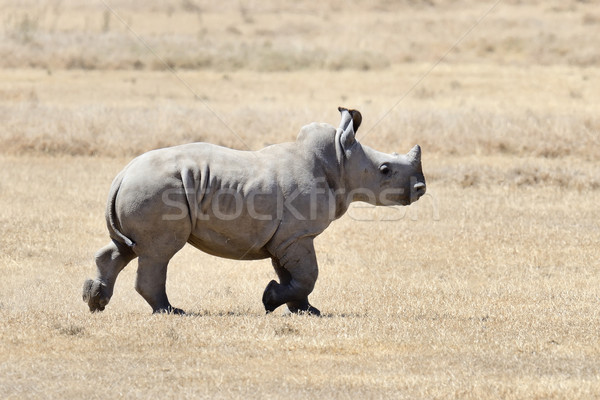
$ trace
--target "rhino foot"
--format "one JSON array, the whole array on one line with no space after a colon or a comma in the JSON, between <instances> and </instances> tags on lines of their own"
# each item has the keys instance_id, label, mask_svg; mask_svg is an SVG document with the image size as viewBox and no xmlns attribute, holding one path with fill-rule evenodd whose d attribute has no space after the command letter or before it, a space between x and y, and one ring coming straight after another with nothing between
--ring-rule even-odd
<instances>
[{"instance_id":1,"label":"rhino foot","mask_svg":"<svg viewBox=\"0 0 600 400\"><path fill-rule=\"evenodd\" d=\"M262 299L267 315L286 302L289 312L289 313L314 315L315 316L320 316L320 311L316 308L309 304L307 297L299 301L288 301L290 302L281 301L281 295L278 296L278 291L281 291L282 286L274 280L271 280L265 289Z\"/></svg>"},{"instance_id":2,"label":"rhino foot","mask_svg":"<svg viewBox=\"0 0 600 400\"><path fill-rule=\"evenodd\" d=\"M277 303L275 300L275 291L279 284L275 280L271 280L265 289L262 299L263 304L265 308L267 314L272 312L283 303Z\"/></svg>"},{"instance_id":3,"label":"rhino foot","mask_svg":"<svg viewBox=\"0 0 600 400\"><path fill-rule=\"evenodd\" d=\"M84 282L83 291L83 301L87 303L91 312L103 311L111 298L105 294L106 287L101 281L89 279Z\"/></svg>"},{"instance_id":4,"label":"rhino foot","mask_svg":"<svg viewBox=\"0 0 600 400\"><path fill-rule=\"evenodd\" d=\"M169 307L154 310L152 314L167 314L180 315L184 315L186 314L184 310L170 306L167 306Z\"/></svg>"},{"instance_id":5,"label":"rhino foot","mask_svg":"<svg viewBox=\"0 0 600 400\"><path fill-rule=\"evenodd\" d=\"M311 305L306 300L306 306L302 305L304 306L299 307L295 305L292 305L288 304L288 308L290 312L291 313L300 314L304 314L316 316L320 316L321 314L320 310L319 310Z\"/></svg>"}]
</instances>

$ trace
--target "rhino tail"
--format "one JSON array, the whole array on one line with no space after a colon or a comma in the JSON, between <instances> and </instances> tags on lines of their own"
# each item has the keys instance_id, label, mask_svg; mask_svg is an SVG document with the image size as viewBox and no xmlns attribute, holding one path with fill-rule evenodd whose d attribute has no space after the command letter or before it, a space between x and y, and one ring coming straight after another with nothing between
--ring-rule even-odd
<instances>
[{"instance_id":1,"label":"rhino tail","mask_svg":"<svg viewBox=\"0 0 600 400\"><path fill-rule=\"evenodd\" d=\"M128 237L121 232L117 224L116 209L116 198L122 182L124 172L121 172L114 180L109 193L109 198L107 206L106 215L107 223L108 227L112 234L111 235L131 248L135 247L136 243Z\"/></svg>"}]
</instances>

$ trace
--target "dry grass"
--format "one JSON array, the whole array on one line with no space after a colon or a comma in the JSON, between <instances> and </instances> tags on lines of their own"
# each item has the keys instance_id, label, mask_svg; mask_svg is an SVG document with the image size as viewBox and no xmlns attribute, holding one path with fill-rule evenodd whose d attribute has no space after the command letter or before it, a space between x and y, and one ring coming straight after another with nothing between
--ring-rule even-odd
<instances>
[{"instance_id":1,"label":"dry grass","mask_svg":"<svg viewBox=\"0 0 600 400\"><path fill-rule=\"evenodd\" d=\"M128 267L120 277L112 303L104 314L90 315L79 298L82 280L93 271L91 254L107 241L101 217L106 186L122 161L102 158L59 158L3 157L1 165L3 187L0 219L4 227L2 263L0 396L5 397L100 397L106 391L127 397L285 397L476 397L592 397L600 391L598 364L598 286L600 282L597 243L600 238L597 190L584 196L575 190L548 185L469 187L432 180L430 195L406 211L355 209L317 239L322 273L312 299L327 315L323 318L264 316L260 299L262 289L273 274L268 262L235 262L214 258L187 248L173 259L168 285L173 303L186 309L191 317L149 316L149 308L133 289L135 265ZM472 167L498 164L496 159L480 158Z\"/></svg>"},{"instance_id":2,"label":"dry grass","mask_svg":"<svg viewBox=\"0 0 600 400\"><path fill-rule=\"evenodd\" d=\"M242 149L259 149L269 144L293 140L302 125L314 120L337 123L337 104L351 104L363 112L366 120L358 135L374 147L390 147L403 152L418 141L429 153L452 156L498 155L554 158L572 157L588 161L597 160L600 154L600 119L599 114L600 70L555 66L532 66L525 71L519 67L501 67L481 65L438 66L413 93L409 101L402 102L374 128L376 123L431 65L398 65L380 72L358 72L301 71L285 73L272 73L196 71L178 73L203 97L194 101L192 93L169 72L109 71L60 71L49 76L42 70L0 70L0 76L4 82L0 97L2 120L0 143L6 154L24 154L134 156L149 149L193 141L209 141ZM227 126L210 111L215 110ZM574 90L580 94L578 98L571 97Z\"/></svg>"},{"instance_id":3,"label":"dry grass","mask_svg":"<svg viewBox=\"0 0 600 400\"><path fill-rule=\"evenodd\" d=\"M0 44L0 243L0 398L408 398L597 398L600 394L600 249L600 82L597 47L600 16L592 2L501 2L496 10L387 117L375 124L489 5L460 2L370 2L359 5L360 13L337 1L312 9L311 3L297 1L290 10L280 4L237 3L220 7L189 0L168 7L124 0L113 5L172 65L189 69L179 74L199 93L199 101L134 40L104 8L84 2L3 2L4 36ZM291 140L302 125L311 121L338 122L336 106L344 104L363 111L362 142L385 151L406 151L415 143L421 143L429 195L405 209L354 208L316 240L321 275L310 300L325 313L325 318L265 316L259 298L273 274L269 261L239 262L215 258L187 247L174 257L167 287L173 304L191 313L187 317L155 316L133 288L136 262L124 269L105 313L90 315L80 297L83 280L94 273L93 253L108 241L103 218L105 198L112 178L133 155L157 147L200 140L246 149ZM237 137L204 106L216 111ZM331 40L343 35L352 46Z\"/></svg>"},{"instance_id":4,"label":"dry grass","mask_svg":"<svg viewBox=\"0 0 600 400\"><path fill-rule=\"evenodd\" d=\"M351 6L339 0L316 4L308 0L296 1L292 4L282 0L265 3L250 1L216 3L196 0L152 4L139 0L106 1L144 40L155 48L169 66L188 69L283 71L318 68L332 70L379 70L398 63L435 62L476 21L492 6L494 2L450 1L354 1ZM33 1L4 0L2 7L4 40L0 42L0 68L28 66L49 69L112 69L165 70L165 65L136 41L118 19L98 2L75 0L66 4L59 0ZM452 64L479 62L482 58L501 65L560 64L595 66L600 59L595 38L600 34L600 14L593 1L519 1L503 0L472 35L468 36L447 59Z\"/></svg>"}]
</instances>

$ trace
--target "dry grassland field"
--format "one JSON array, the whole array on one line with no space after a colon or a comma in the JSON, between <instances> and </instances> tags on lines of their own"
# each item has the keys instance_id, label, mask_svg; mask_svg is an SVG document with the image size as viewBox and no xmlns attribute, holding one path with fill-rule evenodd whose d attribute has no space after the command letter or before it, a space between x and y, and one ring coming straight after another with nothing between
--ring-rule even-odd
<instances>
[{"instance_id":1,"label":"dry grassland field","mask_svg":"<svg viewBox=\"0 0 600 400\"><path fill-rule=\"evenodd\" d=\"M536 398L589 399L600 397L600 9L596 1L294 1L147 1L135 0L62 1L2 0L0 8L0 399L200 398L295 399L299 398L512 399ZM320 273L311 301L324 316L265 314L260 295L275 275L269 261L236 261L212 257L187 245L171 262L166 286L172 304L189 312L186 316L156 315L134 289L136 260L124 269L105 312L91 314L80 296L84 280L95 275L94 253L109 241L103 214L111 180L132 157L151 149L202 140L244 150L294 140L302 125L315 121L339 124L338 105L359 109L364 117L357 139L378 150L403 152L420 143L428 194L408 208L373 208L359 202L315 240Z\"/></svg>"}]
</instances>

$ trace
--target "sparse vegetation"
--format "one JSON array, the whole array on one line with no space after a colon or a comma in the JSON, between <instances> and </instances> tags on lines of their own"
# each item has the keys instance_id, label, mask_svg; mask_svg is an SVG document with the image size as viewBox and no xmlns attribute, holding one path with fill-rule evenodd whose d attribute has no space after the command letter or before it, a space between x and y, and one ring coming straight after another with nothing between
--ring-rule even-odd
<instances>
[{"instance_id":1,"label":"sparse vegetation","mask_svg":"<svg viewBox=\"0 0 600 400\"><path fill-rule=\"evenodd\" d=\"M7 1L0 6L5 24L0 31L0 267L0 398L313 398L594 398L600 396L600 227L600 71L597 41L600 25L595 3L575 1L504 1L399 104L404 94L491 4L458 1L345 3L341 2L220 2L189 0L162 5L133 0L108 2L198 94L198 99L100 5L81 1ZM243 262L219 259L187 247L172 260L167 284L172 303L189 311L189 316L150 315L149 307L133 288L136 261L123 270L113 297L105 313L89 314L80 294L84 279L94 274L93 253L108 241L103 214L107 192L114 175L135 155L153 148L204 140L241 149L258 149L273 143L293 140L302 125L311 121L338 122L337 105L353 106L364 114L358 139L380 150L405 152L415 143L421 144L429 194L409 208L375 209L359 204L316 240L321 275L311 299L325 317L265 315L259 297L274 273L268 261Z\"/></svg>"},{"instance_id":2,"label":"sparse vegetation","mask_svg":"<svg viewBox=\"0 0 600 400\"><path fill-rule=\"evenodd\" d=\"M113 1L108 4L147 42L174 67L186 69L289 71L319 68L324 69L380 70L399 63L433 63L493 4L461 1L440 1L425 7L411 1L389 2L359 1L350 7L338 1L315 6L309 1L298 1L293 4L280 0L262 4L253 1L221 2L183 0L179 3L171 2L149 5L139 1ZM74 69L85 68L103 70L125 69L164 70L164 64L155 62L154 54L144 49L118 21L100 4L76 0L67 5L58 0L46 0L34 6L12 0L1 4L5 30L0 45L0 68L16 68L26 65L37 68ZM559 0L548 2L538 0L525 2L503 2L444 61L449 64L479 63L481 59L501 65L561 64L584 67L596 65L600 60L595 38L600 28L598 13L592 2L568 2L574 6L565 8Z\"/></svg>"}]
</instances>

